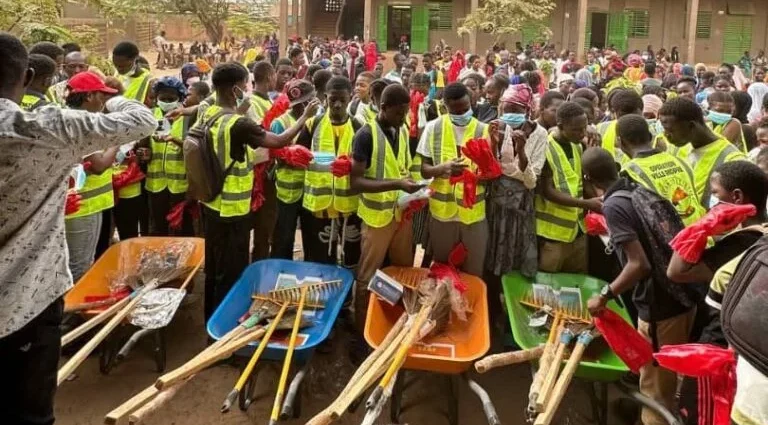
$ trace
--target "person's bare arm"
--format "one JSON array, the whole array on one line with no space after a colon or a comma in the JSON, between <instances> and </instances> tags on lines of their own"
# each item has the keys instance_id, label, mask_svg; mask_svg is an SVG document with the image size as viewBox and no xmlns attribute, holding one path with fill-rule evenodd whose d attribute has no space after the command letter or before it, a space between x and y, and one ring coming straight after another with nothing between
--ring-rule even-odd
<instances>
[{"instance_id":1,"label":"person's bare arm","mask_svg":"<svg viewBox=\"0 0 768 425\"><path fill-rule=\"evenodd\" d=\"M630 289L636 284L646 278L651 272L651 266L639 240L635 239L621 244L622 250L625 254L627 259L627 263L618 276L610 284L611 291L616 297ZM595 295L588 302L588 308L591 314L595 314L604 309L608 299L599 295Z\"/></svg>"},{"instance_id":2,"label":"person's bare arm","mask_svg":"<svg viewBox=\"0 0 768 425\"><path fill-rule=\"evenodd\" d=\"M723 130L722 136L729 140L732 144L741 149L742 145L742 130L740 122L736 119L732 119L725 127Z\"/></svg>"},{"instance_id":3,"label":"person's bare arm","mask_svg":"<svg viewBox=\"0 0 768 425\"><path fill-rule=\"evenodd\" d=\"M119 149L119 146L114 146L102 151L91 154L84 158L83 162L90 162L90 166L88 170L93 174L99 175L111 167L115 161L115 157Z\"/></svg>"},{"instance_id":4,"label":"person's bare arm","mask_svg":"<svg viewBox=\"0 0 768 425\"><path fill-rule=\"evenodd\" d=\"M418 184L410 178L398 179L371 179L364 176L366 168L366 164L353 158L350 179L350 186L354 193L377 193L396 190L402 190L408 193L412 193L424 186Z\"/></svg>"},{"instance_id":5,"label":"person's bare arm","mask_svg":"<svg viewBox=\"0 0 768 425\"><path fill-rule=\"evenodd\" d=\"M282 134L277 134L270 132L266 132L264 139L260 147L271 148L280 148L290 145L293 140L299 133L306 123L307 119L315 115L318 109L320 104L319 100L315 99L307 106L303 114L294 125L287 129Z\"/></svg>"},{"instance_id":6,"label":"person's bare arm","mask_svg":"<svg viewBox=\"0 0 768 425\"><path fill-rule=\"evenodd\" d=\"M540 191L541 195L547 200L554 203L568 207L573 207L600 212L602 208L602 202L599 198L581 199L575 198L556 189L551 174L542 174L540 186L541 190Z\"/></svg>"},{"instance_id":7,"label":"person's bare arm","mask_svg":"<svg viewBox=\"0 0 768 425\"><path fill-rule=\"evenodd\" d=\"M695 283L710 282L714 276L714 272L703 262L695 263L690 263L686 261L674 251L667 270L667 277L677 283Z\"/></svg>"}]
</instances>

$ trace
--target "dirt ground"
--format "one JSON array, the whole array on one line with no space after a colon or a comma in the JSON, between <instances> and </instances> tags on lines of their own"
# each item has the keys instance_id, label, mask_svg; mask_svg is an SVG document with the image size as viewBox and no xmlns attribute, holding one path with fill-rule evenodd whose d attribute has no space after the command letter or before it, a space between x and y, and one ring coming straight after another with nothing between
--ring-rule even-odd
<instances>
[{"instance_id":1,"label":"dirt ground","mask_svg":"<svg viewBox=\"0 0 768 425\"><path fill-rule=\"evenodd\" d=\"M77 371L75 380L64 382L59 388L56 400L56 416L58 425L93 425L102 423L107 413L155 381L158 376L152 354L153 338L148 338L139 342L126 360L114 367L107 376L99 372L98 354L94 353ZM246 359L237 358L235 362L212 367L200 373L180 390L162 409L145 418L143 423L150 425L191 425L268 423L280 368L277 363L266 362L257 382L258 398L245 413L234 406L228 414L221 414L219 409L226 395L232 388ZM309 370L301 388L301 415L299 419L286 421L285 424L302 424L329 404L339 394L354 371L348 356L349 331L338 323L327 344L320 346L311 359ZM407 372L402 411L400 423L415 425L448 425L447 415L451 391L450 380L443 375L424 372ZM194 291L188 297L167 329L167 371L180 365L205 347L207 337L203 325L202 302L203 277L197 276ZM525 424L524 415L530 381L530 367L526 365L497 369L485 375L469 373L489 394L503 424ZM560 411L558 424L588 424L591 410L585 386L575 380ZM463 425L486 423L480 401L464 382L459 381L458 409L459 423ZM337 424L358 424L361 420L365 409L360 408L355 414L345 415ZM378 424L391 424L388 408L380 417Z\"/></svg>"}]
</instances>

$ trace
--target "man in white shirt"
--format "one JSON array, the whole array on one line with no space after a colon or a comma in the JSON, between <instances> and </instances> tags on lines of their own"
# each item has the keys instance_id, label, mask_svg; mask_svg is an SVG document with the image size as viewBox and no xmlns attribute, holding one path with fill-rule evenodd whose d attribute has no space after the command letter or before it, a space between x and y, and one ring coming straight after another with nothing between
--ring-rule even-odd
<instances>
[{"instance_id":1,"label":"man in white shirt","mask_svg":"<svg viewBox=\"0 0 768 425\"><path fill-rule=\"evenodd\" d=\"M12 35L0 34L0 128L3 160L0 164L0 323L0 375L5 386L5 394L0 400L3 423L16 424L53 424L53 409L61 336L60 326L63 312L63 295L72 285L72 277L67 266L67 251L64 228L64 205L69 171L84 156L95 151L141 139L152 134L157 124L151 111L139 103L120 97L113 97L106 101L105 108L109 114L62 109L48 105L31 112L23 112L18 104L33 73L29 68L26 47Z\"/></svg>"},{"instance_id":2,"label":"man in white shirt","mask_svg":"<svg viewBox=\"0 0 768 425\"><path fill-rule=\"evenodd\" d=\"M165 51L167 43L165 36L166 35L165 31L160 31L159 35L153 39L153 46L158 54L156 64L157 69L164 69L165 61Z\"/></svg>"},{"instance_id":3,"label":"man in white shirt","mask_svg":"<svg viewBox=\"0 0 768 425\"><path fill-rule=\"evenodd\" d=\"M406 60L405 56L399 53L398 53L393 56L393 61L395 65L395 68L386 74L383 78L396 83L402 84L401 72Z\"/></svg>"}]
</instances>

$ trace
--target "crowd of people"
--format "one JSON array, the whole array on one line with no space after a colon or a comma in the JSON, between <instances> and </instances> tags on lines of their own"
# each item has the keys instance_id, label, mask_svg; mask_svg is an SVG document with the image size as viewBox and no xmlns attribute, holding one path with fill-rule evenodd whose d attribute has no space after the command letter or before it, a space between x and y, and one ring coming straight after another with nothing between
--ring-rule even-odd
<instances>
[{"instance_id":1,"label":"crowd of people","mask_svg":"<svg viewBox=\"0 0 768 425\"><path fill-rule=\"evenodd\" d=\"M175 54L160 32L157 67L182 63L180 75L154 78L135 43L120 42L111 50L116 76L107 76L87 64L87 54L76 46L43 42L28 47L9 34L0 35L0 141L4 155L0 171L0 265L0 355L9 392L0 404L13 424L52 423L63 295L108 247L116 231L120 241L141 235L205 236L205 316L207 320L250 262L266 258L296 258L295 237L300 230L303 260L340 265L356 271L352 318L362 333L370 278L385 264L413 266L416 247L424 249L422 264L447 263L458 244L467 251L460 269L485 280L494 332L502 332L501 277L513 271L534 279L537 272L591 274L611 283L587 305L597 315L611 299L622 297L640 332L658 347L697 341L727 347L718 310L741 257L752 245L764 243L768 186L768 103L764 55L711 70L701 64L680 64L677 49L622 54L610 48L589 50L582 64L576 52L555 53L554 46L495 45L482 56L441 44L417 57L406 49L392 57L391 71L384 73L384 57L373 42L292 38L283 58L273 35L259 48L231 41L217 59L179 47ZM720 204L754 205L756 213L729 235L712 240L698 262L658 246L658 213L677 230L695 224ZM223 184L215 198L199 202L190 196L182 146L189 129L196 125L206 129L221 165ZM695 380L685 379L679 394L676 374L650 364L640 371L640 390L675 413L684 412L686 423L699 423L700 403ZM738 425L768 424L766 367L738 359L738 386L731 418ZM588 212L603 214L609 236L607 250L600 239L587 234L583 219ZM487 149L501 168L494 175L467 155L468 148ZM655 412L643 410L644 425L665 423ZM302 165L291 159L303 150L311 150L313 161ZM239 62L225 55L237 50Z\"/></svg>"}]
</instances>

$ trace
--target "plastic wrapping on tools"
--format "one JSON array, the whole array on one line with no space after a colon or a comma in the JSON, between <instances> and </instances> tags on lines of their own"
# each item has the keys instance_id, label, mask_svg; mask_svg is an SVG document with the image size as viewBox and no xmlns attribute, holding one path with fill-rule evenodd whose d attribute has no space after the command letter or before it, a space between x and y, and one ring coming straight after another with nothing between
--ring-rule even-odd
<instances>
[{"instance_id":1,"label":"plastic wrapping on tools","mask_svg":"<svg viewBox=\"0 0 768 425\"><path fill-rule=\"evenodd\" d=\"M460 175L450 177L450 184L455 185L459 183L463 184L464 187L463 192L462 206L466 208L472 208L476 200L476 192L478 177L471 171L465 167Z\"/></svg>"},{"instance_id":2,"label":"plastic wrapping on tools","mask_svg":"<svg viewBox=\"0 0 768 425\"><path fill-rule=\"evenodd\" d=\"M114 294L122 291L135 289L154 277L161 278L163 274L186 266L195 249L195 243L189 240L178 240L154 246L145 246L138 252L129 249L121 250L116 270L109 276L110 282L110 293ZM130 243L130 240L123 243Z\"/></svg>"},{"instance_id":3,"label":"plastic wrapping on tools","mask_svg":"<svg viewBox=\"0 0 768 425\"><path fill-rule=\"evenodd\" d=\"M313 155L311 151L302 145L293 145L277 149L272 149L270 152L272 157L276 158L283 162L290 167L306 169L313 160Z\"/></svg>"},{"instance_id":4,"label":"plastic wrapping on tools","mask_svg":"<svg viewBox=\"0 0 768 425\"><path fill-rule=\"evenodd\" d=\"M496 178L500 176L502 172L501 165L492 152L487 139L470 139L462 149L462 153L473 162L477 165L478 169L477 174L478 178L487 180Z\"/></svg>"},{"instance_id":5,"label":"plastic wrapping on tools","mask_svg":"<svg viewBox=\"0 0 768 425\"><path fill-rule=\"evenodd\" d=\"M458 269L465 260L468 252L463 243L459 242L454 247L449 254L448 260L448 264L434 262L430 268L430 275L438 281L448 285L450 289L449 295L451 303L451 309L461 321L467 321L467 313L472 311L465 296L464 295L468 288L467 283L462 280Z\"/></svg>"},{"instance_id":6,"label":"plastic wrapping on tools","mask_svg":"<svg viewBox=\"0 0 768 425\"><path fill-rule=\"evenodd\" d=\"M342 155L337 158L331 163L331 171L334 176L338 178L346 176L351 174L351 162L350 158L346 155Z\"/></svg>"},{"instance_id":7,"label":"plastic wrapping on tools","mask_svg":"<svg viewBox=\"0 0 768 425\"><path fill-rule=\"evenodd\" d=\"M697 263L706 247L708 238L731 230L743 222L746 218L754 216L757 212L754 205L718 204L699 220L681 231L670 242L670 246L686 261L690 263Z\"/></svg>"},{"instance_id":8,"label":"plastic wrapping on tools","mask_svg":"<svg viewBox=\"0 0 768 425\"><path fill-rule=\"evenodd\" d=\"M593 212L586 213L585 220L586 231L589 235L596 236L603 235L607 235L608 231L606 222L605 217L601 214Z\"/></svg>"},{"instance_id":9,"label":"plastic wrapping on tools","mask_svg":"<svg viewBox=\"0 0 768 425\"><path fill-rule=\"evenodd\" d=\"M425 98L424 94L419 91L411 89L410 94L409 115L410 119L409 136L413 138L418 137L419 133L418 125L419 121L419 114L418 114L420 105L424 102Z\"/></svg>"},{"instance_id":10,"label":"plastic wrapping on tools","mask_svg":"<svg viewBox=\"0 0 768 425\"><path fill-rule=\"evenodd\" d=\"M681 345L669 345L662 347L658 353L652 354L660 366L683 375L699 378L700 385L698 386L700 396L710 397L714 402L714 411L712 420L706 422L715 425L729 425L731 408L735 394L736 384L736 377L735 373L736 357L732 350L723 348L708 344L685 344ZM708 412L699 411L699 417L708 418ZM702 408L705 403L701 403Z\"/></svg>"},{"instance_id":11,"label":"plastic wrapping on tools","mask_svg":"<svg viewBox=\"0 0 768 425\"><path fill-rule=\"evenodd\" d=\"M651 344L626 321L616 313L605 308L599 315L594 318L595 325L602 334L604 338L610 347L634 373L639 373L640 368L653 361L653 352Z\"/></svg>"},{"instance_id":12,"label":"plastic wrapping on tools","mask_svg":"<svg viewBox=\"0 0 768 425\"><path fill-rule=\"evenodd\" d=\"M289 110L290 106L290 102L287 95L284 93L280 93L273 103L269 110L265 114L262 123L263 128L269 131L271 127L273 121L281 116Z\"/></svg>"},{"instance_id":13,"label":"plastic wrapping on tools","mask_svg":"<svg viewBox=\"0 0 768 425\"><path fill-rule=\"evenodd\" d=\"M82 198L81 196L74 192L72 193L68 193L65 200L65 214L68 215L73 214L79 211Z\"/></svg>"},{"instance_id":14,"label":"plastic wrapping on tools","mask_svg":"<svg viewBox=\"0 0 768 425\"><path fill-rule=\"evenodd\" d=\"M185 290L173 288L159 288L150 291L144 294L136 307L129 317L130 324L146 329L158 329L166 326L173 317L178 307L186 294Z\"/></svg>"}]
</instances>

